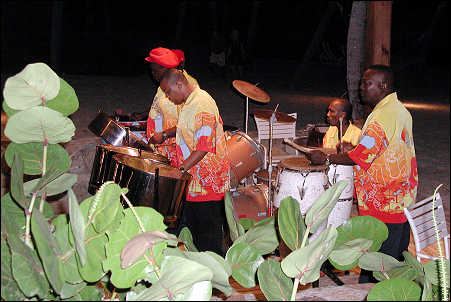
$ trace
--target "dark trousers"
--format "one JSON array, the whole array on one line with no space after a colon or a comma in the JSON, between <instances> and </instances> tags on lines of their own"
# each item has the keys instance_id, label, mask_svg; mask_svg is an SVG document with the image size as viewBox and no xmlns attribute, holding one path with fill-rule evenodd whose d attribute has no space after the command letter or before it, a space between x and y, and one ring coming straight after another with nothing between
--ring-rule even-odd
<instances>
[{"instance_id":1,"label":"dark trousers","mask_svg":"<svg viewBox=\"0 0 451 302\"><path fill-rule=\"evenodd\" d=\"M388 237L383 243L379 251L380 252L391 256L399 261L403 261L404 257L402 256L402 252L408 250L410 239L410 226L408 222L402 223L386 223L388 230ZM362 268L359 279L359 283L374 283L378 282L373 276L371 271L363 270Z\"/></svg>"},{"instance_id":2,"label":"dark trousers","mask_svg":"<svg viewBox=\"0 0 451 302\"><path fill-rule=\"evenodd\" d=\"M193 242L199 251L212 251L223 257L224 255L224 250L223 246L225 214L224 201L220 200L221 201L215 201L193 202L185 201L182 215L180 229L185 226L188 227L193 237Z\"/></svg>"}]
</instances>

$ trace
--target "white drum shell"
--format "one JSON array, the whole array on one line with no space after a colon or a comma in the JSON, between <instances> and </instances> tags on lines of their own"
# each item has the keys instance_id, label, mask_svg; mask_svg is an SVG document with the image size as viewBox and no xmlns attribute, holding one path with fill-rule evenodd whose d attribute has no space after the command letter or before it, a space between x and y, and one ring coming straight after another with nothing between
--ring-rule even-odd
<instances>
[{"instance_id":1,"label":"white drum shell","mask_svg":"<svg viewBox=\"0 0 451 302\"><path fill-rule=\"evenodd\" d=\"M337 165L333 164L329 166L328 174L328 178L331 185L342 180L347 180L348 184L341 194L339 198L340 200L349 199L353 199L354 187L354 175L353 166L349 165Z\"/></svg>"}]
</instances>

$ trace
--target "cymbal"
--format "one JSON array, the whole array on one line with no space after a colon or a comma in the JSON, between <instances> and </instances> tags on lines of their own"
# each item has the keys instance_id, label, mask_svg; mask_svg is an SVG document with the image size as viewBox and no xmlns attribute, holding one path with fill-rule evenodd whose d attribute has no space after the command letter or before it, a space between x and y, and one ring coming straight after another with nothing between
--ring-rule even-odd
<instances>
[{"instance_id":1,"label":"cymbal","mask_svg":"<svg viewBox=\"0 0 451 302\"><path fill-rule=\"evenodd\" d=\"M276 118L277 122L282 123L291 123L296 121L297 120L293 117L285 113L276 111ZM259 110L254 110L253 112L254 116L258 117L258 118L267 120L269 121L274 111L272 110L265 110L261 109Z\"/></svg>"},{"instance_id":2,"label":"cymbal","mask_svg":"<svg viewBox=\"0 0 451 302\"><path fill-rule=\"evenodd\" d=\"M239 80L235 80L231 83L234 87L236 89L241 93L246 96L256 101L263 103L268 103L270 100L270 96L265 92L261 89L259 88L255 85L244 81Z\"/></svg>"}]
</instances>

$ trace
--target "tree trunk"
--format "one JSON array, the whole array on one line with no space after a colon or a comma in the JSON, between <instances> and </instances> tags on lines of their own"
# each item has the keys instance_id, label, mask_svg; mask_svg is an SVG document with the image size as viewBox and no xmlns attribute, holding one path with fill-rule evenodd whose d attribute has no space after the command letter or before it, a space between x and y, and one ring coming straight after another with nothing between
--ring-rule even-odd
<instances>
[{"instance_id":1,"label":"tree trunk","mask_svg":"<svg viewBox=\"0 0 451 302\"><path fill-rule=\"evenodd\" d=\"M353 112L352 116L353 120L360 120L365 119L364 108L360 102L359 91L359 86L361 75L363 71L365 62L365 41L366 23L367 1L354 1L352 4L351 15L350 17L347 41L347 75L348 97L353 108Z\"/></svg>"},{"instance_id":2,"label":"tree trunk","mask_svg":"<svg viewBox=\"0 0 451 302\"><path fill-rule=\"evenodd\" d=\"M52 19L51 28L50 51L50 62L53 70L57 73L61 71L61 63L63 40L63 35L62 31L63 29L63 19L64 1L54 0L52 4Z\"/></svg>"},{"instance_id":3,"label":"tree trunk","mask_svg":"<svg viewBox=\"0 0 451 302\"><path fill-rule=\"evenodd\" d=\"M316 30L308 48L307 49L303 57L302 62L298 66L293 77L291 84L291 89L295 89L298 82L302 82L302 77L311 59L317 50L318 50L322 40L322 38L326 30L326 27L330 18L338 7L334 0L328 3L327 8L323 15L323 16Z\"/></svg>"}]
</instances>

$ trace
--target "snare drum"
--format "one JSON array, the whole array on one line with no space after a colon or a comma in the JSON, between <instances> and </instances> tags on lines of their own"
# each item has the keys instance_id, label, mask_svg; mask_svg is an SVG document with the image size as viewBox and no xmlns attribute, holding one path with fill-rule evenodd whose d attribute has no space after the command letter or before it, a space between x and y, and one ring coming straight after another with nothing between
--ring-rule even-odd
<instances>
[{"instance_id":1,"label":"snare drum","mask_svg":"<svg viewBox=\"0 0 451 302\"><path fill-rule=\"evenodd\" d=\"M329 166L328 177L330 184L334 184L339 181L343 180L347 180L348 184L341 194L337 203L334 208L331 212L328 218L328 225L332 225L337 227L343 223L350 218L352 208L354 189L354 175L353 166L347 165L337 165L333 164Z\"/></svg>"},{"instance_id":2,"label":"snare drum","mask_svg":"<svg viewBox=\"0 0 451 302\"><path fill-rule=\"evenodd\" d=\"M113 181L122 187L127 187L129 190L126 196L134 206L147 206L153 208L164 216L164 221L171 228L176 228L180 219L183 203L188 185L192 177L187 171L183 173L176 168L164 163L154 161L150 159L139 158L123 154L113 154L107 178Z\"/></svg>"},{"instance_id":3,"label":"snare drum","mask_svg":"<svg viewBox=\"0 0 451 302\"><path fill-rule=\"evenodd\" d=\"M236 191L232 191L232 202L235 215L238 219L243 218L249 218L258 221L268 217L268 187L263 184L257 184L257 185L246 187L239 187Z\"/></svg>"},{"instance_id":4,"label":"snare drum","mask_svg":"<svg viewBox=\"0 0 451 302\"><path fill-rule=\"evenodd\" d=\"M278 208L280 207L280 202L285 198L290 196L298 201L299 203L301 215L304 217L313 204L324 191L327 184L326 165L311 165L308 159L304 157L292 157L281 160L279 164L279 172L278 185L276 191L276 196L274 202L274 206ZM309 238L310 241L315 239L318 235L326 226L327 221L325 221L323 225Z\"/></svg>"},{"instance_id":5,"label":"snare drum","mask_svg":"<svg viewBox=\"0 0 451 302\"><path fill-rule=\"evenodd\" d=\"M226 131L225 134L226 136L227 152L231 167L230 172L230 187L234 188L238 186L241 180L249 176L259 168L264 167L264 150L263 146L257 143L246 134L240 131L234 131L230 132Z\"/></svg>"},{"instance_id":6,"label":"snare drum","mask_svg":"<svg viewBox=\"0 0 451 302\"><path fill-rule=\"evenodd\" d=\"M145 158L152 161L161 163L170 164L170 160L167 158L159 154L147 151L125 146L115 146L108 144L101 144L96 146L96 151L92 167L90 179L88 187L88 192L93 195L94 195L103 183L107 181L107 175L111 164L112 156L115 154L125 154L136 157Z\"/></svg>"}]
</instances>

